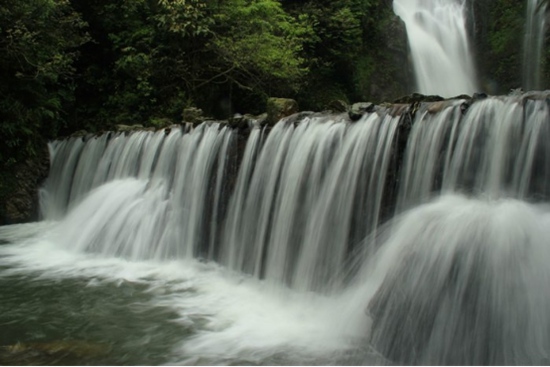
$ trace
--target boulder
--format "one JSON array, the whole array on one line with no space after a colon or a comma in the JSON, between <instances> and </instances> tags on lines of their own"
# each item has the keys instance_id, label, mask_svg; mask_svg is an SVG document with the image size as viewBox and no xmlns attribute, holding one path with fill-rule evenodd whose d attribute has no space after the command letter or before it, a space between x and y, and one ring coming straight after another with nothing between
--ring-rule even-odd
<instances>
[{"instance_id":1,"label":"boulder","mask_svg":"<svg viewBox=\"0 0 550 367\"><path fill-rule=\"evenodd\" d=\"M269 98L267 102L267 118L265 122L269 125L273 125L283 118L289 116L298 112L299 110L297 102L295 100L286 98Z\"/></svg>"},{"instance_id":2,"label":"boulder","mask_svg":"<svg viewBox=\"0 0 550 367\"><path fill-rule=\"evenodd\" d=\"M346 112L349 110L349 106L347 102L343 101L344 100L336 99L338 100L334 100L329 103L328 107L331 111L338 112Z\"/></svg>"}]
</instances>

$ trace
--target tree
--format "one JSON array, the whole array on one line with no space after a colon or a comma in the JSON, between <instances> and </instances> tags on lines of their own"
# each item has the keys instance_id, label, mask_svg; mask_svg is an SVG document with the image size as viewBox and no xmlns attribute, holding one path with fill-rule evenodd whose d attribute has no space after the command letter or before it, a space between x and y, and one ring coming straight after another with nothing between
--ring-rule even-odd
<instances>
[{"instance_id":1,"label":"tree","mask_svg":"<svg viewBox=\"0 0 550 367\"><path fill-rule=\"evenodd\" d=\"M84 30L85 24L69 4L68 0L19 0L4 2L0 8L0 120L0 134L4 139L0 152L0 160L6 166L35 153L36 143L42 136L54 137L64 122L66 106L73 101L74 79L74 69L73 64L78 55L77 48L88 40Z\"/></svg>"},{"instance_id":2,"label":"tree","mask_svg":"<svg viewBox=\"0 0 550 367\"><path fill-rule=\"evenodd\" d=\"M211 38L207 44L207 53L211 55L208 68L201 81L195 88L199 94L206 88L217 87L218 94L227 95L233 102L245 100L248 110L254 112L263 108L267 97L273 95L294 95L299 88L307 71L304 60L301 56L303 39L311 31L307 24L301 23L287 14L277 0L229 0L219 4L213 8L213 18L215 22L212 26Z\"/></svg>"}]
</instances>

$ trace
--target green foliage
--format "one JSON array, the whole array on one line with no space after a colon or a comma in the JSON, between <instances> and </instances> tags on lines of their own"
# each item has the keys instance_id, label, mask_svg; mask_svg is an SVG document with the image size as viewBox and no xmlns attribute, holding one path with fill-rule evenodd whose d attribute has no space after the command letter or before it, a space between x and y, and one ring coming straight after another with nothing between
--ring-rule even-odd
<instances>
[{"instance_id":1,"label":"green foliage","mask_svg":"<svg viewBox=\"0 0 550 367\"><path fill-rule=\"evenodd\" d=\"M74 69L73 64L78 55L77 48L88 40L84 32L85 24L71 6L68 0L19 0L4 3L0 9L0 120L0 134L3 138L3 143L0 149L0 160L5 168L18 161L35 154L36 144L42 137L54 137L62 126L65 118L65 108L72 103L72 91L74 87Z\"/></svg>"},{"instance_id":2,"label":"green foliage","mask_svg":"<svg viewBox=\"0 0 550 367\"><path fill-rule=\"evenodd\" d=\"M387 47L384 37L389 19L395 19L390 7L377 1L365 0L307 1L303 2L286 0L284 2L290 13L300 17L302 21L310 25L313 32L304 39L303 56L308 62L309 73L307 82L303 83L298 99L306 101L300 105L310 109L323 109L331 100L338 99L350 101L368 98L376 63L382 61L389 67L392 61L380 58L380 51Z\"/></svg>"},{"instance_id":3,"label":"green foliage","mask_svg":"<svg viewBox=\"0 0 550 367\"><path fill-rule=\"evenodd\" d=\"M510 89L515 88L521 85L520 75L521 73L521 50L523 41L524 27L524 17L525 11L524 4L513 0L495 0L491 9L490 15L491 21L488 35L489 55L488 54L489 63L487 72L490 79L499 81L498 89L493 92L507 93Z\"/></svg>"},{"instance_id":4,"label":"green foliage","mask_svg":"<svg viewBox=\"0 0 550 367\"><path fill-rule=\"evenodd\" d=\"M265 95L289 93L297 89L301 80L307 70L304 66L304 59L299 55L302 49L303 36L309 32L307 25L301 24L285 13L278 1L272 0L229 0L217 9L215 16L216 24L213 36L209 46L218 63L216 73L211 81L218 81L223 80L228 84L233 84L240 88Z\"/></svg>"}]
</instances>

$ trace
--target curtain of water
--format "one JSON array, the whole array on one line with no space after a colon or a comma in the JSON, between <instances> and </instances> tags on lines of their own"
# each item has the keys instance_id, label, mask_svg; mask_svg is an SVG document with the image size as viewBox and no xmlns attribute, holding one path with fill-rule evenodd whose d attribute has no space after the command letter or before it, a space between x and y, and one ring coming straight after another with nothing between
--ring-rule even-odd
<instances>
[{"instance_id":1,"label":"curtain of water","mask_svg":"<svg viewBox=\"0 0 550 367\"><path fill-rule=\"evenodd\" d=\"M231 130L215 123L210 125L204 124L188 132L175 128L168 132L160 131L156 133L145 131L104 135L87 139L77 138L52 142L50 146L52 153L52 170L44 188L42 208L47 219L57 219L70 212L64 220L63 231L59 236L59 242L70 248L136 259L164 259L208 256L213 253L219 224L227 191L224 187L227 163L234 134Z\"/></svg>"},{"instance_id":2,"label":"curtain of water","mask_svg":"<svg viewBox=\"0 0 550 367\"><path fill-rule=\"evenodd\" d=\"M523 97L493 97L474 103L464 115L461 111L463 101L449 102L441 111L434 114L429 112L430 104L422 106L416 117L409 139L403 169L398 206L400 211L431 199L438 191L477 194L494 198L506 196L522 199L546 199L550 197L550 150L545 142L550 138L550 129L548 125L549 107L545 98L534 96Z\"/></svg>"},{"instance_id":3,"label":"curtain of water","mask_svg":"<svg viewBox=\"0 0 550 367\"><path fill-rule=\"evenodd\" d=\"M310 117L303 121L297 126L291 123L280 122L271 132L259 156L253 174L249 170L250 164L245 158L242 178L237 187L237 192L226 228L223 263L236 270L243 271L278 282L285 282L298 289L311 290L327 289L330 282L343 268L354 245L376 228L393 145L400 116L394 117L385 110L367 116L355 124L344 123L343 116Z\"/></svg>"},{"instance_id":4,"label":"curtain of water","mask_svg":"<svg viewBox=\"0 0 550 367\"><path fill-rule=\"evenodd\" d=\"M478 88L469 43L466 23L465 0L394 0L394 12L402 18L406 25L410 48L416 76L417 86L421 94L436 94L447 97L474 93Z\"/></svg>"},{"instance_id":5,"label":"curtain of water","mask_svg":"<svg viewBox=\"0 0 550 367\"><path fill-rule=\"evenodd\" d=\"M523 88L526 90L535 90L541 88L541 74L546 26L546 17L547 1L543 0L527 0L527 5L523 51Z\"/></svg>"}]
</instances>

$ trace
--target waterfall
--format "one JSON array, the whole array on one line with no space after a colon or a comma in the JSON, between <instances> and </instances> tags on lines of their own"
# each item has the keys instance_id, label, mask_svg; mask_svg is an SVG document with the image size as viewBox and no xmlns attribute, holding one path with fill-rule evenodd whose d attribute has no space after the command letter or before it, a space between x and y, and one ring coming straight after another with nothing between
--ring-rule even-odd
<instances>
[{"instance_id":1,"label":"waterfall","mask_svg":"<svg viewBox=\"0 0 550 367\"><path fill-rule=\"evenodd\" d=\"M258 157L254 171L242 170L238 187L238 201L228 214L231 219L225 230L224 256L221 262L237 270L244 271L279 282L285 282L298 289L309 290L324 290L344 267L353 249L366 235L374 230L379 222L380 210L400 116L392 115L390 110L383 109L366 117L354 124L344 123L344 116L322 116L305 118L297 127L290 123L280 122L270 133ZM244 160L243 167L249 167L251 162ZM255 139L250 144L256 145Z\"/></svg>"},{"instance_id":2,"label":"waterfall","mask_svg":"<svg viewBox=\"0 0 550 367\"><path fill-rule=\"evenodd\" d=\"M546 28L546 14L547 2L543 0L527 0L527 6L523 52L523 88L526 90L535 90L541 88L541 68L543 56L544 41Z\"/></svg>"},{"instance_id":3,"label":"waterfall","mask_svg":"<svg viewBox=\"0 0 550 367\"><path fill-rule=\"evenodd\" d=\"M546 264L550 258L549 233L550 213L550 152L546 143L550 137L550 113L547 95L532 95L520 97L493 97L478 101L467 107L464 100L426 104L419 107L408 141L403 166L397 216L381 230L384 234L378 238L381 247L363 266L362 283L366 278L376 293L364 298L373 321L370 339L376 349L393 361L406 364L480 365L495 364L545 364L549 361L550 319L546 311L550 305L550 272Z\"/></svg>"},{"instance_id":4,"label":"waterfall","mask_svg":"<svg viewBox=\"0 0 550 367\"><path fill-rule=\"evenodd\" d=\"M550 192L550 151L546 143L550 137L550 126L548 125L549 107L546 99L536 95L527 95L523 97L493 97L475 102L463 115L465 100L459 100L433 104L424 104L417 112L406 150L398 206L402 210L427 201L433 197L435 192L458 192L495 198L504 196L527 200L548 200Z\"/></svg>"},{"instance_id":5,"label":"waterfall","mask_svg":"<svg viewBox=\"0 0 550 367\"><path fill-rule=\"evenodd\" d=\"M82 251L91 251L113 256L122 256L131 259L164 259L208 256L214 252L213 246L217 241L219 217L223 215L224 205L229 194L225 180L234 134L230 129L216 123L202 125L190 131L178 128L160 132L141 131L129 133L111 133L89 138L75 138L51 142L52 168L42 194L42 208L46 219L58 219L68 212L62 227L73 229L59 234L59 242L69 248Z\"/></svg>"},{"instance_id":6,"label":"waterfall","mask_svg":"<svg viewBox=\"0 0 550 367\"><path fill-rule=\"evenodd\" d=\"M425 94L436 94L446 97L451 97L463 94L472 94L478 90L473 62L468 39L464 0L394 0L394 11L405 23L419 92Z\"/></svg>"},{"instance_id":7,"label":"waterfall","mask_svg":"<svg viewBox=\"0 0 550 367\"><path fill-rule=\"evenodd\" d=\"M163 265L175 259L199 259L261 283L262 289L285 289L301 295L315 295L336 304L339 324L392 362L407 364L547 364L550 341L550 277L549 262L550 186L550 110L548 93L530 93L518 96L497 96L480 99L458 99L402 105L376 106L356 122L344 114L302 114L283 119L273 126L252 126L245 132L220 123L205 123L197 127L107 134L51 142L52 167L42 193L44 217L60 222L52 235L57 246L79 253L91 253L131 260L153 260ZM226 334L204 332L193 344L201 351L210 348L231 335L241 335L237 326ZM324 316L336 311L328 307Z\"/></svg>"}]
</instances>

